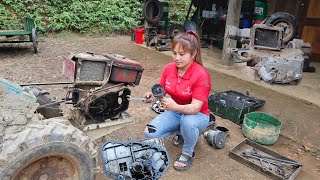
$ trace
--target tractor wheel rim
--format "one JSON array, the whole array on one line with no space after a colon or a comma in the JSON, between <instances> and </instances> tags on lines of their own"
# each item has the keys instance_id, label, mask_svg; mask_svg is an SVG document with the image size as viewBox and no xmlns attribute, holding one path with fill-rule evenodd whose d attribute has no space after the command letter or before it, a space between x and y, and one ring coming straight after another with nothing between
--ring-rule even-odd
<instances>
[{"instance_id":1,"label":"tractor wheel rim","mask_svg":"<svg viewBox=\"0 0 320 180\"><path fill-rule=\"evenodd\" d=\"M273 23L275 26L284 28L284 32L283 37L284 40L288 40L291 36L292 37L294 29L293 29L294 27L289 22L285 21L281 20L283 21L277 21L274 23Z\"/></svg>"},{"instance_id":2,"label":"tractor wheel rim","mask_svg":"<svg viewBox=\"0 0 320 180\"><path fill-rule=\"evenodd\" d=\"M80 178L80 170L79 168L73 160L67 157L56 155L52 156L49 156L41 158L32 162L26 166L21 170L14 175L14 180L25 179L46 180L57 179L72 180L75 178Z\"/></svg>"}]
</instances>

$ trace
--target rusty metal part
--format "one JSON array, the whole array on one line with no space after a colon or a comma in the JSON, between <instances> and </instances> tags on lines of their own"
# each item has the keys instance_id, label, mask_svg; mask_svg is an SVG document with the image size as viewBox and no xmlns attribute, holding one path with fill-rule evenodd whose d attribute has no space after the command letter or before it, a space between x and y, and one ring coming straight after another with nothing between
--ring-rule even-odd
<instances>
[{"instance_id":1,"label":"rusty metal part","mask_svg":"<svg viewBox=\"0 0 320 180\"><path fill-rule=\"evenodd\" d=\"M250 41L251 47L262 49L279 50L280 50L282 45L282 41L283 29L279 27L270 25L260 24L255 24L251 29L251 34Z\"/></svg>"},{"instance_id":2,"label":"rusty metal part","mask_svg":"<svg viewBox=\"0 0 320 180\"><path fill-rule=\"evenodd\" d=\"M224 147L226 142L226 138L229 130L227 128L223 129L224 127L221 128L221 130L218 129L214 130L209 130L205 132L204 131L204 135L208 143L214 147L220 149Z\"/></svg>"},{"instance_id":3,"label":"rusty metal part","mask_svg":"<svg viewBox=\"0 0 320 180\"><path fill-rule=\"evenodd\" d=\"M116 119L122 115L120 114L128 108L129 102L126 96L130 95L131 91L127 88L124 83L120 83L116 84L112 83L107 83L102 86L96 87L97 86L82 85L84 86L78 84L74 87L69 87L68 92L66 97L72 96L74 106L69 117L73 124L81 129L83 128L88 119L81 116L87 116L96 122L89 121L92 123L103 122L109 118ZM97 117L94 116L97 115Z\"/></svg>"},{"instance_id":4,"label":"rusty metal part","mask_svg":"<svg viewBox=\"0 0 320 180\"><path fill-rule=\"evenodd\" d=\"M159 179L169 169L170 163L169 156L165 148L163 139L159 138L153 139L148 139L141 141L132 141L124 142L110 141L101 146L101 154L104 168L106 176L113 179Z\"/></svg>"},{"instance_id":5,"label":"rusty metal part","mask_svg":"<svg viewBox=\"0 0 320 180\"><path fill-rule=\"evenodd\" d=\"M294 179L302 169L302 164L299 163L293 160L279 154L267 148L252 141L246 139L229 151L229 156L234 159L273 179Z\"/></svg>"},{"instance_id":6,"label":"rusty metal part","mask_svg":"<svg viewBox=\"0 0 320 180\"><path fill-rule=\"evenodd\" d=\"M52 118L43 120L43 116L34 113L39 105L36 101L38 100L34 93L23 92L29 87L23 88L12 83L8 83L3 86L2 83L7 81L0 81L0 179L93 179L96 166L96 152L93 145L88 136L84 135L79 129L88 131L92 129L102 130L100 134L106 134L123 127L123 126L134 121L131 119L124 119L129 102L127 97L131 92L127 85L138 85L142 74L143 69L140 64L127 58L116 66L115 80L109 81L114 60L112 58L124 59L119 55L114 55L110 58L89 53L84 53L76 56L72 54L65 60L64 69L65 74L75 83L63 82L43 83L23 84L24 86L29 85L46 85L71 84L67 89L66 97L59 101L51 103L51 99L44 105L40 107L42 109L52 105L63 103L68 103L71 99L73 106L70 113L70 122L63 118ZM132 76L130 82L126 81L125 73L127 69L137 76ZM6 89L17 91L9 96ZM118 121L104 121L108 119L113 120L123 118ZM26 95L26 97L20 97L20 94ZM137 165L136 172L140 171ZM106 126L108 129L101 129Z\"/></svg>"},{"instance_id":7,"label":"rusty metal part","mask_svg":"<svg viewBox=\"0 0 320 180\"><path fill-rule=\"evenodd\" d=\"M42 105L37 108L37 110L44 108L49 107L56 105L61 105L59 104L65 103L72 100L71 98L69 99L63 99L59 101L57 101L50 103Z\"/></svg>"},{"instance_id":8,"label":"rusty metal part","mask_svg":"<svg viewBox=\"0 0 320 180\"><path fill-rule=\"evenodd\" d=\"M103 53L102 55L112 61L109 77L109 81L111 82L118 83L123 83L133 85L139 85L144 69L141 64L124 56L116 54Z\"/></svg>"},{"instance_id":9,"label":"rusty metal part","mask_svg":"<svg viewBox=\"0 0 320 180\"><path fill-rule=\"evenodd\" d=\"M266 81L272 83L289 83L298 80L302 77L303 65L303 60L304 60L302 56L299 56L294 59L283 58L279 57L262 57L260 61L257 66L258 66L258 73L261 78Z\"/></svg>"},{"instance_id":10,"label":"rusty metal part","mask_svg":"<svg viewBox=\"0 0 320 180\"><path fill-rule=\"evenodd\" d=\"M64 85L73 84L73 82L51 82L49 83L33 83L19 84L21 86L33 86L48 85Z\"/></svg>"},{"instance_id":11,"label":"rusty metal part","mask_svg":"<svg viewBox=\"0 0 320 180\"><path fill-rule=\"evenodd\" d=\"M260 76L263 80L272 83L278 83L283 84L287 83L296 84L302 76L304 60L307 60L311 50L311 45L300 40L295 40L289 43L287 48L281 49L282 35L282 29L278 27L274 27L269 25L261 24L263 25L256 25L251 28L250 47L249 49L233 48L229 48L227 52L235 63L247 62L247 65L251 66L255 66L256 74ZM246 37L245 33L242 33L242 30L238 29L235 27L229 29L229 38L235 39L235 37L240 36Z\"/></svg>"},{"instance_id":12,"label":"rusty metal part","mask_svg":"<svg viewBox=\"0 0 320 180\"><path fill-rule=\"evenodd\" d=\"M69 117L76 126L82 129L87 121L88 120L80 116L85 115L100 123L108 119L117 119L121 117L121 113L128 109L129 103L127 96L131 94L131 91L125 86L130 85L138 85L142 74L143 69L140 64L123 56L110 54L96 55L92 53L82 53L75 55L70 55L65 61L66 70L68 66L71 71L65 70L65 74L70 74L75 73L75 84L68 88L67 98L71 95L74 106L73 115ZM126 70L130 71L130 74L135 76L130 76L130 83L125 81L125 74ZM77 112L82 110L84 113ZM87 63L90 66L83 65ZM95 74L91 72L95 70ZM95 67L93 70L89 69Z\"/></svg>"},{"instance_id":13,"label":"rusty metal part","mask_svg":"<svg viewBox=\"0 0 320 180\"><path fill-rule=\"evenodd\" d=\"M153 102L152 101L151 108L151 109L155 111L155 112L159 114L165 111L166 110L162 109L163 106L162 105L160 101L161 100L157 100Z\"/></svg>"},{"instance_id":14,"label":"rusty metal part","mask_svg":"<svg viewBox=\"0 0 320 180\"><path fill-rule=\"evenodd\" d=\"M158 99L164 97L166 93L164 87L160 84L156 84L152 86L151 90L154 97Z\"/></svg>"},{"instance_id":15,"label":"rusty metal part","mask_svg":"<svg viewBox=\"0 0 320 180\"><path fill-rule=\"evenodd\" d=\"M75 86L79 85L84 86L84 85L97 86L101 86L109 81L110 74L113 61L108 58L101 55L97 55L87 52L89 53L69 54L69 56L64 60L63 67L63 71L64 73L69 79L74 81Z\"/></svg>"},{"instance_id":16,"label":"rusty metal part","mask_svg":"<svg viewBox=\"0 0 320 180\"><path fill-rule=\"evenodd\" d=\"M298 29L297 27L295 18L292 15L285 12L277 12L273 14L271 14L271 16L266 18L263 23L267 24L271 24L275 26L279 27L283 29L283 44L286 44L292 40L297 34Z\"/></svg>"},{"instance_id":17,"label":"rusty metal part","mask_svg":"<svg viewBox=\"0 0 320 180\"><path fill-rule=\"evenodd\" d=\"M266 172L269 171L276 173L279 175L285 177L283 178L288 178L290 175L286 172L285 167L287 166L292 167L290 166L295 166L297 167L302 166L302 165L293 161L287 161L282 159L265 156L255 153L253 153L243 152L243 157L248 158L246 159L253 158L257 159L260 163L262 170Z\"/></svg>"},{"instance_id":18,"label":"rusty metal part","mask_svg":"<svg viewBox=\"0 0 320 180\"><path fill-rule=\"evenodd\" d=\"M79 177L80 173L79 174L80 169L72 161L62 156L51 156L49 157L45 157L38 160L29 165L25 168L20 171L14 176L14 180L25 179L45 180L58 179L69 180L73 180L75 176L76 177Z\"/></svg>"},{"instance_id":19,"label":"rusty metal part","mask_svg":"<svg viewBox=\"0 0 320 180\"><path fill-rule=\"evenodd\" d=\"M276 158L269 156L264 155L254 152L245 152L242 154L248 157L251 156L249 157L254 157L265 160L269 160L276 161L278 165L282 165L284 164L292 166L301 166L302 164L295 161L291 161L280 158Z\"/></svg>"},{"instance_id":20,"label":"rusty metal part","mask_svg":"<svg viewBox=\"0 0 320 180\"><path fill-rule=\"evenodd\" d=\"M293 40L289 42L287 46L288 46L288 48L300 49L303 53L305 55L310 55L311 53L311 44L309 43L304 42L302 39L293 39Z\"/></svg>"},{"instance_id":21,"label":"rusty metal part","mask_svg":"<svg viewBox=\"0 0 320 180\"><path fill-rule=\"evenodd\" d=\"M154 38L156 43L155 48L158 51L166 51L171 50L172 44L172 39L164 35L158 35Z\"/></svg>"},{"instance_id":22,"label":"rusty metal part","mask_svg":"<svg viewBox=\"0 0 320 180\"><path fill-rule=\"evenodd\" d=\"M123 112L128 109L129 103L129 99L128 101L127 96L131 94L131 93L130 89L126 88L122 88L118 90L113 89L113 91L106 92L102 93L97 93L93 92L90 98L87 98L85 102L83 102L82 107L83 105L82 109L84 109L86 114L92 119L99 121L103 121L107 119L117 118L116 117L122 112Z\"/></svg>"},{"instance_id":23,"label":"rusty metal part","mask_svg":"<svg viewBox=\"0 0 320 180\"><path fill-rule=\"evenodd\" d=\"M250 30L249 28L241 29L238 28L234 26L227 25L227 28L226 29L228 30L227 37L238 41L241 41L241 39L249 39L250 37Z\"/></svg>"},{"instance_id":24,"label":"rusty metal part","mask_svg":"<svg viewBox=\"0 0 320 180\"><path fill-rule=\"evenodd\" d=\"M145 97L133 97L129 95L127 95L127 99L130 101L134 100L143 101L147 100L147 98Z\"/></svg>"},{"instance_id":25,"label":"rusty metal part","mask_svg":"<svg viewBox=\"0 0 320 180\"><path fill-rule=\"evenodd\" d=\"M249 54L250 50L248 49L242 49L236 48L232 48L231 51L231 56L234 62L236 63L240 63L252 61L254 58L253 56Z\"/></svg>"}]
</instances>

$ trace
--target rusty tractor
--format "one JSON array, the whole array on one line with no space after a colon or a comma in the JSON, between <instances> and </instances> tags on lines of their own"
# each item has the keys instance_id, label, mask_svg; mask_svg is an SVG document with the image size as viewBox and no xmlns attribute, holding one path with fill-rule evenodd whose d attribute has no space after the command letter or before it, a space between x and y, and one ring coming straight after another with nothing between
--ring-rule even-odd
<instances>
[{"instance_id":1,"label":"rusty tractor","mask_svg":"<svg viewBox=\"0 0 320 180\"><path fill-rule=\"evenodd\" d=\"M71 83L44 83L48 85L57 84L68 84L66 97L58 101L53 101L49 93L37 87L29 86L34 84L23 85L21 86L0 78L0 179L4 180L19 179L79 179L87 180L95 178L95 174L99 168L97 161L98 152L92 140L99 137L89 138L88 135L92 129L100 130L100 134L104 135L124 126L133 121L125 112L128 109L129 103L128 97L131 93L129 86L138 85L144 68L138 63L120 55L107 54L99 55L95 55L91 53L81 53L79 54L71 54L64 60L64 73L74 81ZM68 103L73 105L68 116L62 116L60 108L60 103Z\"/></svg>"}]
</instances>

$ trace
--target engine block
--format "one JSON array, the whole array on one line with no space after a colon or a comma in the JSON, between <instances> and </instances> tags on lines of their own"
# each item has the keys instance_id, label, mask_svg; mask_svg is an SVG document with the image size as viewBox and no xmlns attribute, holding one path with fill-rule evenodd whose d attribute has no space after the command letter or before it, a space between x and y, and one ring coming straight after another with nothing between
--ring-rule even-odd
<instances>
[{"instance_id":1,"label":"engine block","mask_svg":"<svg viewBox=\"0 0 320 180\"><path fill-rule=\"evenodd\" d=\"M113 179L144 179L142 180L158 179L168 170L170 163L169 157L164 145L163 139L159 138L154 139L149 139L141 141L118 142L114 141L110 141L105 144L101 147L101 156L106 176Z\"/></svg>"}]
</instances>

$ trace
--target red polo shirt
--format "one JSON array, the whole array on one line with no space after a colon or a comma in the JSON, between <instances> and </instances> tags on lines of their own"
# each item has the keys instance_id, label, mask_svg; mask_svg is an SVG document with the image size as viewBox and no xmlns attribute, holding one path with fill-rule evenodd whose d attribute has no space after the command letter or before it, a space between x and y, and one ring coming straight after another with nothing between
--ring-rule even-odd
<instances>
[{"instance_id":1,"label":"red polo shirt","mask_svg":"<svg viewBox=\"0 0 320 180\"><path fill-rule=\"evenodd\" d=\"M173 62L166 65L163 70L160 79L159 83L165 88L166 93L170 95L171 97L176 103L181 105L190 104L193 98L204 102L200 112L208 115L211 112L208 108L208 101L207 101L210 91L211 87L211 83L210 76L205 68L195 62L193 62L183 76L180 79L178 75L178 70L175 63Z\"/></svg>"}]
</instances>

